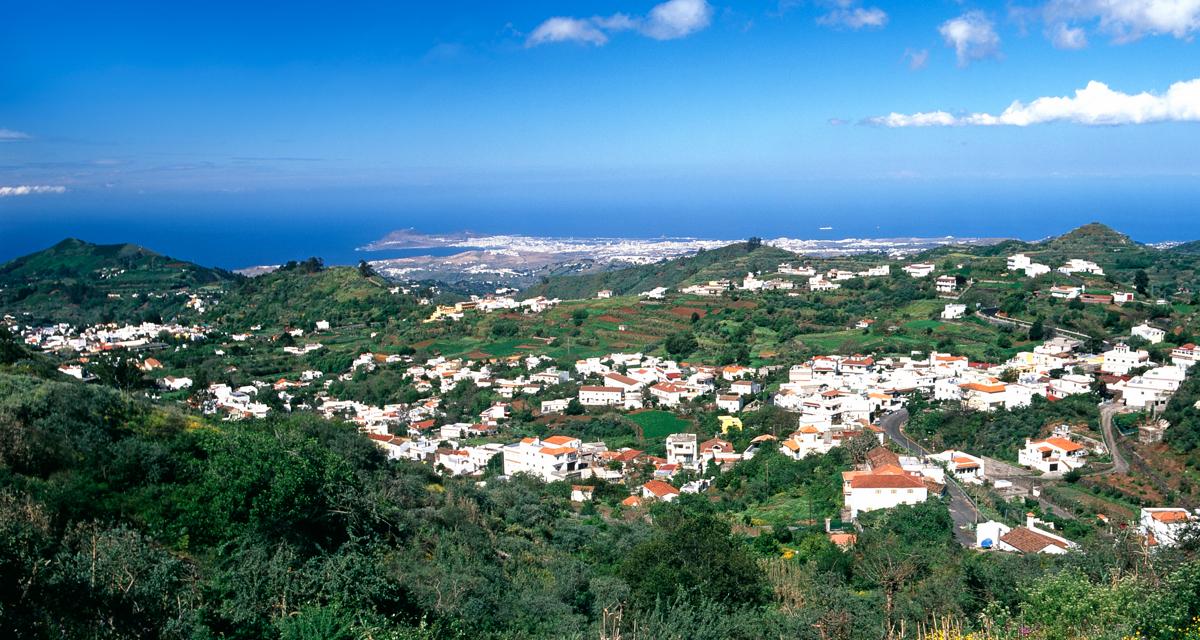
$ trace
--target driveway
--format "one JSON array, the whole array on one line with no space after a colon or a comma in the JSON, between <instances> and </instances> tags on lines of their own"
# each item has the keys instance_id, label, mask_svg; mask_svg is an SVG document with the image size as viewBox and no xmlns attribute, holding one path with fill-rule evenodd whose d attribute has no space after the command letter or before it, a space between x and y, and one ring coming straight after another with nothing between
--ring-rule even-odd
<instances>
[{"instance_id":1,"label":"driveway","mask_svg":"<svg viewBox=\"0 0 1200 640\"><path fill-rule=\"evenodd\" d=\"M975 537L971 527L979 521L980 515L974 503L957 482L947 474L946 479L947 492L949 497L949 509L955 525L955 539L964 546L971 547L975 546ZM918 456L928 455L927 451L916 442L903 433L902 427L908 420L908 410L901 409L881 417L879 424L889 438L911 454Z\"/></svg>"}]
</instances>

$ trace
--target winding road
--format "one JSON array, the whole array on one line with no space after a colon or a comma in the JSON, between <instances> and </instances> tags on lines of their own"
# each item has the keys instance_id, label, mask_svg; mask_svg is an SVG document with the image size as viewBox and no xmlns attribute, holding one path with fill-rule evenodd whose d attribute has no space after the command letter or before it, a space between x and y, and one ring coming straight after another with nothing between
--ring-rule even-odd
<instances>
[{"instance_id":1,"label":"winding road","mask_svg":"<svg viewBox=\"0 0 1200 640\"><path fill-rule=\"evenodd\" d=\"M977 507L960 485L947 473L946 478L947 491L949 495L949 509L955 525L955 539L964 546L973 547L975 543L975 537L971 527L979 521L980 515ZM903 433L902 427L907 422L909 414L904 408L881 417L879 424L889 438L910 453L919 456L929 455L927 451L916 442Z\"/></svg>"},{"instance_id":2,"label":"winding road","mask_svg":"<svg viewBox=\"0 0 1200 640\"><path fill-rule=\"evenodd\" d=\"M1100 410L1100 422L1105 443L1113 460L1113 467L1107 473L1126 474L1129 470L1129 463L1118 448L1113 425L1113 416L1120 411L1120 405L1113 402L1108 402L1101 405Z\"/></svg>"}]
</instances>

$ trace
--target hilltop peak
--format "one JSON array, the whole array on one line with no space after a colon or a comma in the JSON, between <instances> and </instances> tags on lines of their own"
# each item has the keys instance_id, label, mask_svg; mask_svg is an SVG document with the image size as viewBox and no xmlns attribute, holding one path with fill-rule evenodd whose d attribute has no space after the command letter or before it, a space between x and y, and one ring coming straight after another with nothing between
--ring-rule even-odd
<instances>
[{"instance_id":1,"label":"hilltop peak","mask_svg":"<svg viewBox=\"0 0 1200 640\"><path fill-rule=\"evenodd\" d=\"M1067 252L1074 254L1084 254L1075 257L1084 257L1090 253L1109 253L1129 250L1141 246L1128 236L1115 230L1108 226L1098 222L1094 222L1079 227L1060 236L1045 241L1045 249Z\"/></svg>"}]
</instances>

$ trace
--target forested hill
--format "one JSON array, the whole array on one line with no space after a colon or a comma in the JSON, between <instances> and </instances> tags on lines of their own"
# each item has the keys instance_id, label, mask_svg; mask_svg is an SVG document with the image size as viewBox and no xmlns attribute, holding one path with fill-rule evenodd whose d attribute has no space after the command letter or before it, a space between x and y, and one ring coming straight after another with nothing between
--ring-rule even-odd
<instances>
[{"instance_id":1,"label":"forested hill","mask_svg":"<svg viewBox=\"0 0 1200 640\"><path fill-rule=\"evenodd\" d=\"M525 294L529 296L541 295L566 299L591 298L600 290L611 290L617 295L633 294L659 287L675 287L716 279L740 277L749 272L774 272L780 263L796 260L796 254L755 242L742 242L711 250L701 251L692 256L605 272L583 275L552 276L542 283L526 290Z\"/></svg>"},{"instance_id":2,"label":"forested hill","mask_svg":"<svg viewBox=\"0 0 1200 640\"><path fill-rule=\"evenodd\" d=\"M243 278L225 270L210 268L162 255L133 244L99 245L72 238L41 251L15 259L0 266L0 306L6 313L21 314L33 321L91 323L116 318L133 318L141 315L157 317L177 314L189 297L175 294L205 288L222 288L239 282Z\"/></svg>"},{"instance_id":3,"label":"forested hill","mask_svg":"<svg viewBox=\"0 0 1200 640\"><path fill-rule=\"evenodd\" d=\"M428 314L428 309L417 310L416 296L400 293L393 285L366 267L324 267L318 259L312 258L305 261L287 264L277 270L245 281L229 293L217 308L213 320L227 330L244 330L256 325L273 330L291 327L311 329L317 321L328 321L334 326L361 324L375 324L416 318L413 314Z\"/></svg>"}]
</instances>

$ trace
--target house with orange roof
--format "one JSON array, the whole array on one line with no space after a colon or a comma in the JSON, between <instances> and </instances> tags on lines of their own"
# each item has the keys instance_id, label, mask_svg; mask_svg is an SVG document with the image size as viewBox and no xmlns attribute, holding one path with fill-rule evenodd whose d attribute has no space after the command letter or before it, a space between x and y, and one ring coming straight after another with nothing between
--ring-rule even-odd
<instances>
[{"instance_id":1,"label":"house with orange roof","mask_svg":"<svg viewBox=\"0 0 1200 640\"><path fill-rule=\"evenodd\" d=\"M1051 477L1060 476L1086 465L1088 451L1084 446L1066 438L1054 436L1040 440L1025 439L1025 445L1018 453L1019 464Z\"/></svg>"},{"instance_id":2,"label":"house with orange roof","mask_svg":"<svg viewBox=\"0 0 1200 640\"><path fill-rule=\"evenodd\" d=\"M1184 537L1191 531L1193 535L1200 534L1200 518L1194 513L1182 508L1142 508L1139 521L1139 530L1145 537L1148 546L1161 548L1177 546Z\"/></svg>"},{"instance_id":3,"label":"house with orange roof","mask_svg":"<svg viewBox=\"0 0 1200 640\"><path fill-rule=\"evenodd\" d=\"M965 406L974 410L988 412L1004 407L1008 399L1008 385L994 378L989 378L984 380L962 383L958 385L962 393L962 401Z\"/></svg>"},{"instance_id":4,"label":"house with orange roof","mask_svg":"<svg viewBox=\"0 0 1200 640\"><path fill-rule=\"evenodd\" d=\"M925 481L919 473L909 472L896 465L886 464L867 470L846 471L842 473L844 503L851 519L856 519L859 513L890 508L903 504L913 505L926 501L930 495Z\"/></svg>"},{"instance_id":5,"label":"house with orange roof","mask_svg":"<svg viewBox=\"0 0 1200 640\"><path fill-rule=\"evenodd\" d=\"M937 454L930 455L929 459L944 466L956 480L971 484L981 484L985 478L985 462L982 458L974 456L964 452L955 450L947 450Z\"/></svg>"},{"instance_id":6,"label":"house with orange roof","mask_svg":"<svg viewBox=\"0 0 1200 640\"><path fill-rule=\"evenodd\" d=\"M664 502L670 502L676 499L680 494L680 490L669 484L660 480L651 480L642 485L641 494L643 499L656 500L660 500Z\"/></svg>"},{"instance_id":7,"label":"house with orange roof","mask_svg":"<svg viewBox=\"0 0 1200 640\"><path fill-rule=\"evenodd\" d=\"M1069 540L1048 529L1046 525L1035 518L1033 514L1028 513L1025 525L1014 528L999 522L991 521L979 524L976 529L977 543L982 548L1015 553L1034 554L1063 555L1079 547L1076 543Z\"/></svg>"}]
</instances>

